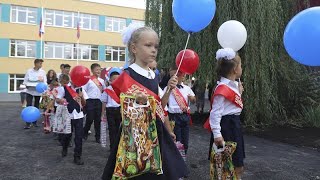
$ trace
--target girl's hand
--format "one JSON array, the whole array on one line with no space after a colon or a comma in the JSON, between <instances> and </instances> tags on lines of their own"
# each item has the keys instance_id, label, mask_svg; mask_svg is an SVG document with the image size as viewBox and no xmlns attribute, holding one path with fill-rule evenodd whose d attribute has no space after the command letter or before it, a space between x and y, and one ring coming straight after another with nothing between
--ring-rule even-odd
<instances>
[{"instance_id":1,"label":"girl's hand","mask_svg":"<svg viewBox=\"0 0 320 180\"><path fill-rule=\"evenodd\" d=\"M175 74L174 76L172 76L168 82L167 86L169 87L167 88L174 89L175 88L178 82L178 78Z\"/></svg>"},{"instance_id":2,"label":"girl's hand","mask_svg":"<svg viewBox=\"0 0 320 180\"><path fill-rule=\"evenodd\" d=\"M136 94L136 103L142 105L147 104L148 98L144 93L140 92Z\"/></svg>"},{"instance_id":3,"label":"girl's hand","mask_svg":"<svg viewBox=\"0 0 320 180\"><path fill-rule=\"evenodd\" d=\"M81 99L83 96L83 92L81 90L78 94Z\"/></svg>"},{"instance_id":4,"label":"girl's hand","mask_svg":"<svg viewBox=\"0 0 320 180\"><path fill-rule=\"evenodd\" d=\"M172 132L171 131L170 135L175 142L176 140L176 135Z\"/></svg>"},{"instance_id":5,"label":"girl's hand","mask_svg":"<svg viewBox=\"0 0 320 180\"><path fill-rule=\"evenodd\" d=\"M223 143L224 141L223 137L217 137L219 138L214 138L214 143L218 146L223 146Z\"/></svg>"},{"instance_id":6,"label":"girl's hand","mask_svg":"<svg viewBox=\"0 0 320 180\"><path fill-rule=\"evenodd\" d=\"M239 82L239 91L241 95L244 91L243 83L240 81Z\"/></svg>"}]
</instances>

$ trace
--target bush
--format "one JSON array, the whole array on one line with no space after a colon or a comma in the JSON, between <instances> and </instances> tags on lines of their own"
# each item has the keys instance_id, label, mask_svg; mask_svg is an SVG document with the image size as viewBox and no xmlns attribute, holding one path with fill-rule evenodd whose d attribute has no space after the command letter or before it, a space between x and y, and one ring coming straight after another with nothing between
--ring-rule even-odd
<instances>
[{"instance_id":1,"label":"bush","mask_svg":"<svg viewBox=\"0 0 320 180\"><path fill-rule=\"evenodd\" d=\"M320 128L320 106L316 106L316 107L303 108L303 111L302 111L300 119L304 121L305 123L306 121L306 126L308 126Z\"/></svg>"}]
</instances>

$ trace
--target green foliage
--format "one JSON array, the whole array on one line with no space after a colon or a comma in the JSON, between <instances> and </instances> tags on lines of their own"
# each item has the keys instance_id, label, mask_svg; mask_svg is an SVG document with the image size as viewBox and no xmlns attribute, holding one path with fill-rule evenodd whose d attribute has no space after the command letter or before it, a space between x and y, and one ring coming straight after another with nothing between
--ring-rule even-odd
<instances>
[{"instance_id":1,"label":"green foliage","mask_svg":"<svg viewBox=\"0 0 320 180\"><path fill-rule=\"evenodd\" d=\"M302 121L300 122L304 122L306 126L315 127L320 128L320 106L316 106L316 107L303 108L303 110L299 119Z\"/></svg>"},{"instance_id":2,"label":"green foliage","mask_svg":"<svg viewBox=\"0 0 320 180\"><path fill-rule=\"evenodd\" d=\"M299 120L296 118L303 107L307 108L319 105L320 100L319 85L315 83L312 76L311 77L305 67L290 59L284 49L282 40L285 27L289 21L297 12L301 3L308 7L308 0L270 0L266 1L248 0L216 0L217 6L216 14L211 24L204 30L191 36L188 48L195 50L199 55L201 63L199 69L194 76L198 79L200 79L214 83L217 79L215 68L216 68L215 52L220 48L216 36L219 26L224 22L232 19L237 20L243 23L247 29L248 33L248 38L245 46L239 53L242 59L243 72L242 79L244 83L245 91L243 97L245 105L244 116L246 125L254 127L259 126L274 125L292 123ZM147 24L156 29L161 29L160 44L160 49L158 59L159 66L166 68L170 67L175 61L175 57L178 52L183 49L187 38L187 33L181 30L173 20L172 9L172 0L152 1L147 1L147 13L146 11ZM157 11L156 5L162 6L162 12Z\"/></svg>"}]
</instances>

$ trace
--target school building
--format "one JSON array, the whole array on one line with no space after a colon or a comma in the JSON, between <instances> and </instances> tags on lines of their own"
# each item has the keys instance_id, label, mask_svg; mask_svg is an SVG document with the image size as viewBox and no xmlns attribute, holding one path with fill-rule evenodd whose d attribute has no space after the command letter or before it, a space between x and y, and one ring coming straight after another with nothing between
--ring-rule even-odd
<instances>
[{"instance_id":1,"label":"school building","mask_svg":"<svg viewBox=\"0 0 320 180\"><path fill-rule=\"evenodd\" d=\"M69 64L73 67L78 63L89 68L92 63L98 63L103 67L122 67L127 59L128 54L125 46L122 42L121 31L132 22L144 24L144 20L145 8L133 7L125 7L122 2L126 0L118 0L119 4L114 0L104 0L103 4L97 1L93 2L89 0L0 0L0 101L15 101L19 100L19 87L23 80L25 72L29 69L33 67L33 62L35 58L40 58L44 59L43 68L46 72L51 69L60 72L59 68L60 64ZM42 22L44 26L44 33L41 39L39 35L41 24Z\"/></svg>"}]
</instances>

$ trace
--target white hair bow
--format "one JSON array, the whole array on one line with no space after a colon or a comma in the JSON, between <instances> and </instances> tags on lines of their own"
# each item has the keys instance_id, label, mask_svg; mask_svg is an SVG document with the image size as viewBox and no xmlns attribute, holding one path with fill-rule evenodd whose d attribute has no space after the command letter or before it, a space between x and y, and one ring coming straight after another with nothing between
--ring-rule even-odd
<instances>
[{"instance_id":1,"label":"white hair bow","mask_svg":"<svg viewBox=\"0 0 320 180\"><path fill-rule=\"evenodd\" d=\"M132 23L130 25L123 30L121 36L122 34L122 40L125 45L127 45L130 39L133 32L138 29L144 26L140 25L142 24Z\"/></svg>"},{"instance_id":2,"label":"white hair bow","mask_svg":"<svg viewBox=\"0 0 320 180\"><path fill-rule=\"evenodd\" d=\"M216 53L216 59L218 60L222 59L231 60L235 58L236 54L236 53L233 49L229 48L222 48L224 49L219 49Z\"/></svg>"}]
</instances>

